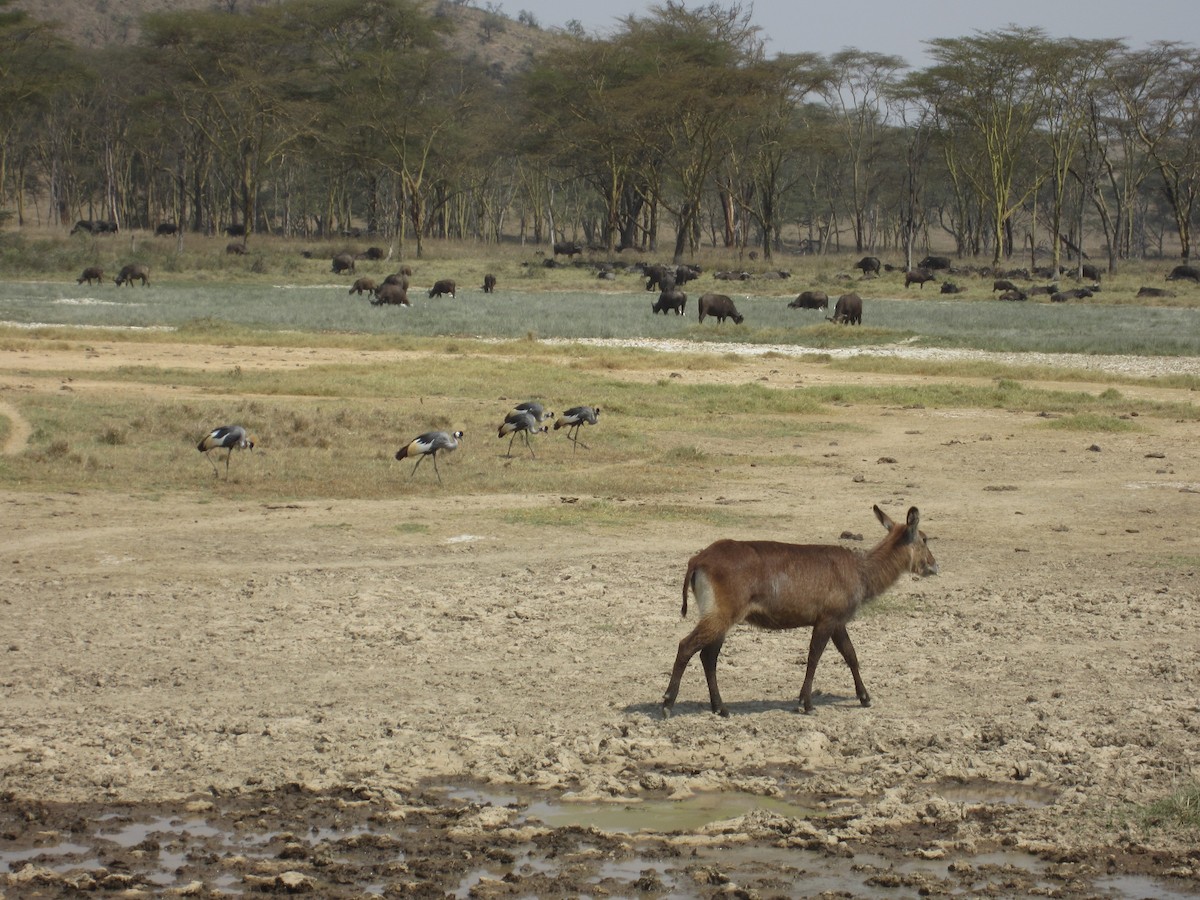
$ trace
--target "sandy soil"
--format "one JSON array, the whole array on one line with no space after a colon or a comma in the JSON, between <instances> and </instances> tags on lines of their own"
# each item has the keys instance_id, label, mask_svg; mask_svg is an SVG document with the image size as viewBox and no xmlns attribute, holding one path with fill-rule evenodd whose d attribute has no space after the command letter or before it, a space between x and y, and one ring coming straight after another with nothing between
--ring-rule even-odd
<instances>
[{"instance_id":1,"label":"sandy soil","mask_svg":"<svg viewBox=\"0 0 1200 900\"><path fill-rule=\"evenodd\" d=\"M134 896L306 891L322 896L720 896L912 896L918 893L1003 896L1200 896L1197 833L1147 826L1136 809L1200 780L1200 453L1194 425L1139 415L1140 431L1094 436L1048 430L1036 415L1009 411L842 407L834 413L860 430L786 440L778 450L811 458L794 476L776 466L715 474L711 491L677 501L802 516L802 533L727 534L695 526L638 531L480 527L480 509L512 503L558 505L560 496L424 498L267 504L191 496L0 493L0 897L65 896L106 888ZM691 627L678 614L686 558L720 536L836 543L846 529L875 541L874 502L898 518L917 504L942 574L902 581L851 629L874 705L860 708L845 666L831 649L817 672L814 714L795 713L808 634L734 630L719 663L730 719L710 715L698 659L688 671L673 717L658 712L677 642ZM15 396L60 387L49 372L77 368L76 390L154 390L104 381L105 369L120 365L227 366L234 348L110 344L0 356L0 414L13 419L4 452L21 453L27 436ZM773 355L712 375L788 387L831 378L824 366ZM235 350L243 368L382 358L377 353L260 348ZM711 794L762 799L691 823L681 812ZM401 536L389 523L421 519L429 531ZM612 825L601 810L655 812ZM590 434L594 454L609 454L599 427ZM1189 392L1153 391L1194 404Z\"/></svg>"}]
</instances>

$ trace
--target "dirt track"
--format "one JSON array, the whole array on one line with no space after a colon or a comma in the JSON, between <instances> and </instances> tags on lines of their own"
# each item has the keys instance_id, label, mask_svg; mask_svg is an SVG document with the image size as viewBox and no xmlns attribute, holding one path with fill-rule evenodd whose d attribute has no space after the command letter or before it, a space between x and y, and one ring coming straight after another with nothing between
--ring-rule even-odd
<instances>
[{"instance_id":1,"label":"dirt track","mask_svg":"<svg viewBox=\"0 0 1200 900\"><path fill-rule=\"evenodd\" d=\"M1140 415L1138 432L1094 436L1048 430L1037 416L1014 411L841 407L836 414L862 430L787 442L812 463L796 473L766 467L714 477L713 490L678 503L743 505L797 527L794 533L731 535L694 527L637 531L479 527L481 506L561 503L559 496L415 498L270 504L184 496L0 493L4 703L0 711L0 896L69 896L90 859L121 888L284 889L297 878L321 896L358 896L368 888L437 896L473 887L474 896L593 893L709 896L738 888L760 896L819 894L798 872L845 866L844 889L952 890L1015 896L1052 886L1060 896L1132 895L1147 889L1132 874L1154 875L1153 890L1200 895L1197 835L1144 827L1132 810L1200 780L1200 531L1200 454L1193 425ZM727 641L719 669L731 719L710 716L698 661L688 672L674 717L664 722L657 707L680 636L679 584L687 557L721 535L835 543L845 529L876 539L873 502L898 515L918 504L942 574L899 583L879 607L850 626L875 705L860 709L844 664L829 652L818 671L815 715L794 713L808 635L736 630ZM761 810L724 827L676 827L669 814L646 837L541 827L527 806L541 797L633 802L715 791L778 797L813 810L809 817ZM18 405L6 388L57 389L42 373L68 367L87 373L75 389L147 390L103 382L104 368L171 355L171 365L224 366L223 349L112 344L65 356L0 354L0 416ZM262 857L213 838L162 837L127 847L95 837L113 810L135 823L160 815L273 834ZM827 378L822 366L773 356L719 375L789 385ZM238 353L241 366L300 365L374 354L265 348ZM165 877L161 862L178 842L189 848ZM849 874L856 860L877 870L874 885ZM424 521L429 531L399 534L394 523ZM483 794L433 792L442 785L483 787ZM20 415L7 444L20 453Z\"/></svg>"}]
</instances>

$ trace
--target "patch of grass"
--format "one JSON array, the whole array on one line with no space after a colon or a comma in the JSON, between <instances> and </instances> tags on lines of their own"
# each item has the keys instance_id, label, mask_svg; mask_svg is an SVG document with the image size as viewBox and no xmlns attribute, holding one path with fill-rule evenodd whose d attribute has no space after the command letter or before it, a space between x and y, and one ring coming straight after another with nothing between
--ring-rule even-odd
<instances>
[{"instance_id":1,"label":"patch of grass","mask_svg":"<svg viewBox=\"0 0 1200 900\"><path fill-rule=\"evenodd\" d=\"M393 527L398 534L427 534L430 530L428 525L421 523L410 522L412 523L401 523Z\"/></svg>"},{"instance_id":2,"label":"patch of grass","mask_svg":"<svg viewBox=\"0 0 1200 900\"><path fill-rule=\"evenodd\" d=\"M1144 430L1141 426L1131 420L1108 414L1093 412L1085 412L1048 420L1044 427L1060 430L1083 432L1116 433L1139 431Z\"/></svg>"},{"instance_id":3,"label":"patch of grass","mask_svg":"<svg viewBox=\"0 0 1200 900\"><path fill-rule=\"evenodd\" d=\"M1171 795L1153 803L1143 809L1140 816L1143 824L1150 828L1200 828L1200 784L1191 784L1181 788Z\"/></svg>"},{"instance_id":4,"label":"patch of grass","mask_svg":"<svg viewBox=\"0 0 1200 900\"><path fill-rule=\"evenodd\" d=\"M506 524L539 527L579 527L620 528L649 523L693 523L719 528L745 526L756 519L732 513L726 508L714 509L680 504L648 501L642 502L623 502L611 500L580 500L575 502L525 508L501 513L501 519Z\"/></svg>"}]
</instances>

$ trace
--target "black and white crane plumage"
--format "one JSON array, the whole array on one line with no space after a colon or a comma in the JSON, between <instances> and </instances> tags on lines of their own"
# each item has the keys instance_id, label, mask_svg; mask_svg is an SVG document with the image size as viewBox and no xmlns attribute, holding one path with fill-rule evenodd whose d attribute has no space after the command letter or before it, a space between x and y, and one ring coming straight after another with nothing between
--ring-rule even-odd
<instances>
[{"instance_id":1,"label":"black and white crane plumage","mask_svg":"<svg viewBox=\"0 0 1200 900\"><path fill-rule=\"evenodd\" d=\"M568 429L567 436L572 441L576 448L581 445L586 449L591 449L577 439L582 424L596 425L600 411L600 407L576 406L566 410L554 425L555 430L564 427Z\"/></svg>"},{"instance_id":2,"label":"black and white crane plumage","mask_svg":"<svg viewBox=\"0 0 1200 900\"><path fill-rule=\"evenodd\" d=\"M498 430L498 438L510 434L510 444L506 456L511 457L511 450L513 441L518 433L522 434L532 458L536 458L529 437L530 433L544 433L548 431L548 427L539 423L533 412L514 410L508 414Z\"/></svg>"},{"instance_id":3,"label":"black and white crane plumage","mask_svg":"<svg viewBox=\"0 0 1200 900\"><path fill-rule=\"evenodd\" d=\"M546 409L540 402L532 401L527 401L518 404L512 409L516 412L528 412L534 416L538 424L555 418L555 413Z\"/></svg>"},{"instance_id":4,"label":"black and white crane plumage","mask_svg":"<svg viewBox=\"0 0 1200 900\"><path fill-rule=\"evenodd\" d=\"M229 463L234 449L253 450L255 443L254 439L242 425L225 425L215 429L205 436L197 445L197 449L204 454L214 468L214 476L220 475L216 464L209 455L210 451L223 449L227 451L225 462L226 479L228 477Z\"/></svg>"},{"instance_id":5,"label":"black and white crane plumage","mask_svg":"<svg viewBox=\"0 0 1200 900\"><path fill-rule=\"evenodd\" d=\"M395 455L396 460L401 460L417 456L417 462L410 474L410 480L414 475L420 464L427 456L432 458L434 467L439 483L442 483L436 460L437 453L441 451L449 453L457 449L459 442L464 436L464 432L460 430L452 433L441 431L433 431L424 433L413 439L399 449Z\"/></svg>"}]
</instances>

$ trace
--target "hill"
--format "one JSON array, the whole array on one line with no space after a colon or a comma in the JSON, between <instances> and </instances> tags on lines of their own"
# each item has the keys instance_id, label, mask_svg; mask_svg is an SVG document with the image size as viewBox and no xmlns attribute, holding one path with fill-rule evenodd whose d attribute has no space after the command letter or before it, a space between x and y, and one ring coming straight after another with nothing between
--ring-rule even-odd
<instances>
[{"instance_id":1,"label":"hill","mask_svg":"<svg viewBox=\"0 0 1200 900\"><path fill-rule=\"evenodd\" d=\"M114 0L15 0L13 6L24 11L36 20L58 23L64 37L80 47L95 49L136 44L140 36L140 20L148 13L168 11L218 9L234 14L267 4L270 0ZM561 30L540 28L493 11L487 11L449 0L430 0L425 5L432 14L449 19L456 27L447 42L459 58L477 61L497 78L504 78L521 69L534 56L557 43L573 39Z\"/></svg>"}]
</instances>

